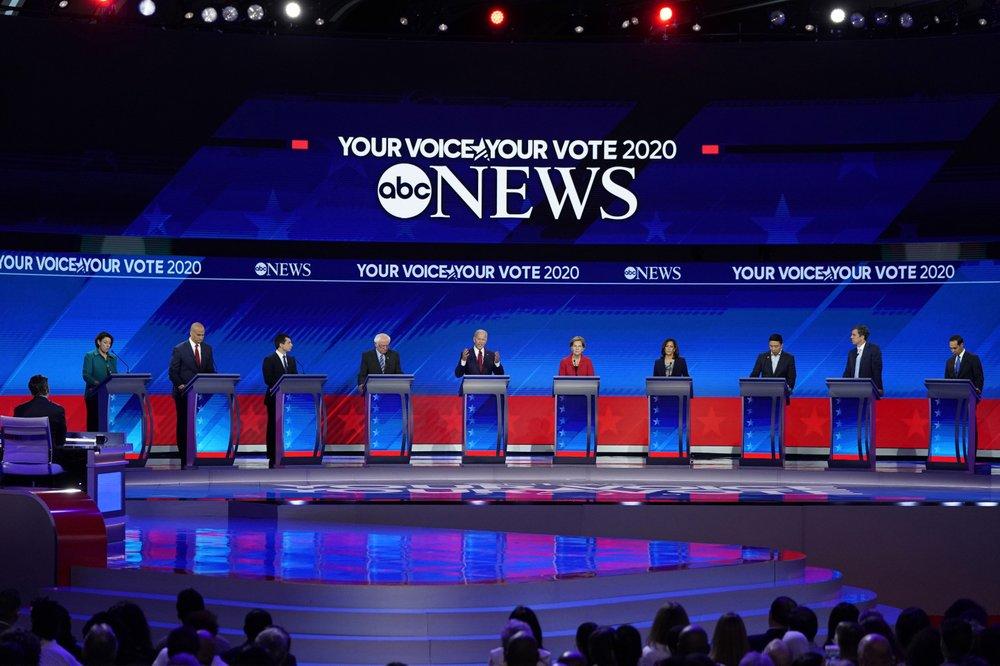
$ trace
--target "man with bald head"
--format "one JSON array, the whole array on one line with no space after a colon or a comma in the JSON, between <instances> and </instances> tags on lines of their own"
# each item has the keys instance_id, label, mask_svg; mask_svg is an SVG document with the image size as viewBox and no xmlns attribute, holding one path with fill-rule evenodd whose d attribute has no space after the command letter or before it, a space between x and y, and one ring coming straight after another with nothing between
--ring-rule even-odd
<instances>
[{"instance_id":1,"label":"man with bald head","mask_svg":"<svg viewBox=\"0 0 1000 666\"><path fill-rule=\"evenodd\" d=\"M177 414L176 435L182 468L186 468L188 464L186 457L187 414L186 407L186 396L182 393L195 374L216 373L212 348L204 342L205 336L205 326L197 321L190 327L188 339L173 348L169 366L169 378L173 388L172 392Z\"/></svg>"},{"instance_id":2,"label":"man with bald head","mask_svg":"<svg viewBox=\"0 0 1000 666\"><path fill-rule=\"evenodd\" d=\"M884 636L875 633L864 636L861 640L858 647L858 666L894 666L895 662L895 658L891 644Z\"/></svg>"}]
</instances>

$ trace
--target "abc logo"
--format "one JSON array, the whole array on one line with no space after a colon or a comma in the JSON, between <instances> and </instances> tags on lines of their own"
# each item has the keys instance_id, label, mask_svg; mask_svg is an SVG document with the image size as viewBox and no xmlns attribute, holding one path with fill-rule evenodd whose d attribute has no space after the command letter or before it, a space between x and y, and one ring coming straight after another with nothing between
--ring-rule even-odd
<instances>
[{"instance_id":1,"label":"abc logo","mask_svg":"<svg viewBox=\"0 0 1000 666\"><path fill-rule=\"evenodd\" d=\"M255 273L259 276L264 276L267 272L267 265L263 262L259 262L254 266Z\"/></svg>"},{"instance_id":2,"label":"abc logo","mask_svg":"<svg viewBox=\"0 0 1000 666\"><path fill-rule=\"evenodd\" d=\"M382 175L378 183L377 190L379 201L385 211L396 218L407 219L415 217L423 212L430 203L432 192L430 180L423 170L414 165L402 163L388 168Z\"/></svg>"},{"instance_id":3,"label":"abc logo","mask_svg":"<svg viewBox=\"0 0 1000 666\"><path fill-rule=\"evenodd\" d=\"M629 280L633 280L637 277L637 273L634 267L629 266L625 268L624 273L624 277Z\"/></svg>"}]
</instances>

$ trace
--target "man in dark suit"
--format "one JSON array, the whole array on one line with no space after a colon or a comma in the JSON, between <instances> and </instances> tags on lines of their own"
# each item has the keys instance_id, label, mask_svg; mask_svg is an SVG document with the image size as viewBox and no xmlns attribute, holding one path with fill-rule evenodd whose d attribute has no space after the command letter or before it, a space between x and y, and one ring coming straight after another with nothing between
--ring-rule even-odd
<instances>
[{"instance_id":1,"label":"man in dark suit","mask_svg":"<svg viewBox=\"0 0 1000 666\"><path fill-rule=\"evenodd\" d=\"M790 393L794 388L796 380L796 369L793 355L783 351L783 338L781 334L775 333L769 337L769 351L758 355L749 377L780 377L785 378ZM790 402L790 398L786 397L786 404Z\"/></svg>"},{"instance_id":2,"label":"man in dark suit","mask_svg":"<svg viewBox=\"0 0 1000 666\"><path fill-rule=\"evenodd\" d=\"M30 401L17 405L14 409L14 417L48 417L53 447L61 447L65 444L67 427L64 407L49 401L49 385L47 377L40 375L36 375L29 378L28 389L33 397Z\"/></svg>"},{"instance_id":3,"label":"man in dark suit","mask_svg":"<svg viewBox=\"0 0 1000 666\"><path fill-rule=\"evenodd\" d=\"M980 357L966 350L963 337L959 335L952 335L949 340L949 347L953 356L946 361L944 377L948 379L967 379L971 381L978 393L982 393L984 385L984 373Z\"/></svg>"},{"instance_id":4,"label":"man in dark suit","mask_svg":"<svg viewBox=\"0 0 1000 666\"><path fill-rule=\"evenodd\" d=\"M455 377L461 377L468 375L505 375L500 359L499 352L486 349L488 334L484 329L475 330L473 338L473 347L462 350L459 362L455 369Z\"/></svg>"},{"instance_id":5,"label":"man in dark suit","mask_svg":"<svg viewBox=\"0 0 1000 666\"><path fill-rule=\"evenodd\" d=\"M187 396L182 392L195 374L216 373L212 348L204 343L205 327L197 321L190 326L189 339L177 345L173 348L169 366L169 378L172 385L177 417L176 437L182 468L186 468L188 464L186 447L187 437Z\"/></svg>"},{"instance_id":6,"label":"man in dark suit","mask_svg":"<svg viewBox=\"0 0 1000 666\"><path fill-rule=\"evenodd\" d=\"M360 392L364 390L366 378L372 374L403 374L399 353L389 348L391 337L385 333L378 333L374 339L374 349L362 353L357 385Z\"/></svg>"},{"instance_id":7,"label":"man in dark suit","mask_svg":"<svg viewBox=\"0 0 1000 666\"><path fill-rule=\"evenodd\" d=\"M296 359L290 355L293 344L288 333L279 333L274 337L275 352L264 357L262 369L264 381L267 388L264 399L267 413L266 449L270 468L274 468L276 464L276 403L275 398L271 390L284 374L298 374Z\"/></svg>"},{"instance_id":8,"label":"man in dark suit","mask_svg":"<svg viewBox=\"0 0 1000 666\"><path fill-rule=\"evenodd\" d=\"M848 353L847 363L843 374L843 378L871 378L880 395L884 392L882 377L882 357L880 348L876 344L868 342L870 331L866 325L860 324L851 329L850 340L854 346Z\"/></svg>"}]
</instances>

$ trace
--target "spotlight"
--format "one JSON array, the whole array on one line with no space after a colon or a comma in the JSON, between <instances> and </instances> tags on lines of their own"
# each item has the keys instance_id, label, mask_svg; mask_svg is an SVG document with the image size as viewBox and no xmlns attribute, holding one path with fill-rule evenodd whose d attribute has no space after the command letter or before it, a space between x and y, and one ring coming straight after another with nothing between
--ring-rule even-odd
<instances>
[{"instance_id":1,"label":"spotlight","mask_svg":"<svg viewBox=\"0 0 1000 666\"><path fill-rule=\"evenodd\" d=\"M696 23L692 25L692 31L696 32L700 32L702 28L702 26L698 23Z\"/></svg>"},{"instance_id":2,"label":"spotlight","mask_svg":"<svg viewBox=\"0 0 1000 666\"><path fill-rule=\"evenodd\" d=\"M59 4L58 2L58 7L61 8L65 8L69 5L68 0L60 0Z\"/></svg>"},{"instance_id":3,"label":"spotlight","mask_svg":"<svg viewBox=\"0 0 1000 666\"><path fill-rule=\"evenodd\" d=\"M805 24L804 29L808 32L812 32L815 30L815 26L812 24Z\"/></svg>"},{"instance_id":4,"label":"spotlight","mask_svg":"<svg viewBox=\"0 0 1000 666\"><path fill-rule=\"evenodd\" d=\"M507 18L503 9L499 8L494 8L488 12L488 21L491 27L496 28L502 27L506 22Z\"/></svg>"},{"instance_id":5,"label":"spotlight","mask_svg":"<svg viewBox=\"0 0 1000 666\"><path fill-rule=\"evenodd\" d=\"M889 14L884 11L879 11L874 14L874 19L876 26L881 27L886 27L889 23Z\"/></svg>"},{"instance_id":6,"label":"spotlight","mask_svg":"<svg viewBox=\"0 0 1000 666\"><path fill-rule=\"evenodd\" d=\"M218 17L217 11L212 7L207 7L202 10L201 15L203 22L208 23L212 23L216 21Z\"/></svg>"},{"instance_id":7,"label":"spotlight","mask_svg":"<svg viewBox=\"0 0 1000 666\"><path fill-rule=\"evenodd\" d=\"M259 21L263 19L264 15L264 10L262 6L258 4L253 4L248 7L247 13L248 18L252 21Z\"/></svg>"},{"instance_id":8,"label":"spotlight","mask_svg":"<svg viewBox=\"0 0 1000 666\"><path fill-rule=\"evenodd\" d=\"M624 19L621 25L622 29L627 29L630 27L630 23L628 19Z\"/></svg>"},{"instance_id":9,"label":"spotlight","mask_svg":"<svg viewBox=\"0 0 1000 666\"><path fill-rule=\"evenodd\" d=\"M142 0L138 6L138 10L141 15L147 17L152 16L156 11L156 3L152 0Z\"/></svg>"},{"instance_id":10,"label":"spotlight","mask_svg":"<svg viewBox=\"0 0 1000 666\"><path fill-rule=\"evenodd\" d=\"M187 20L190 20L194 18L194 13L189 11L184 14L184 18Z\"/></svg>"},{"instance_id":11,"label":"spotlight","mask_svg":"<svg viewBox=\"0 0 1000 666\"><path fill-rule=\"evenodd\" d=\"M985 17L981 17L977 20L977 24L981 27L987 27L988 25L988 21Z\"/></svg>"},{"instance_id":12,"label":"spotlight","mask_svg":"<svg viewBox=\"0 0 1000 666\"><path fill-rule=\"evenodd\" d=\"M908 12L904 12L900 14L898 19L900 27L906 29L912 28L914 23L914 19L912 15Z\"/></svg>"},{"instance_id":13,"label":"spotlight","mask_svg":"<svg viewBox=\"0 0 1000 666\"><path fill-rule=\"evenodd\" d=\"M632 25L634 26L639 24L639 18L635 16L632 16L630 20Z\"/></svg>"},{"instance_id":14,"label":"spotlight","mask_svg":"<svg viewBox=\"0 0 1000 666\"><path fill-rule=\"evenodd\" d=\"M584 31L584 26L579 24L578 24L574 26L573 30L575 34L582 34Z\"/></svg>"},{"instance_id":15,"label":"spotlight","mask_svg":"<svg viewBox=\"0 0 1000 666\"><path fill-rule=\"evenodd\" d=\"M673 9L670 6L664 5L657 10L656 17L658 21L662 24L666 24L670 22L674 15Z\"/></svg>"},{"instance_id":16,"label":"spotlight","mask_svg":"<svg viewBox=\"0 0 1000 666\"><path fill-rule=\"evenodd\" d=\"M302 13L302 8L300 4L294 0L293 0L284 4L284 14L290 19L298 19Z\"/></svg>"},{"instance_id":17,"label":"spotlight","mask_svg":"<svg viewBox=\"0 0 1000 666\"><path fill-rule=\"evenodd\" d=\"M438 31L443 33L448 31L449 27L447 23L441 22L437 27Z\"/></svg>"},{"instance_id":18,"label":"spotlight","mask_svg":"<svg viewBox=\"0 0 1000 666\"><path fill-rule=\"evenodd\" d=\"M787 20L787 16L783 11L779 10L775 10L769 13L769 21L772 26L776 27L780 27L784 26Z\"/></svg>"},{"instance_id":19,"label":"spotlight","mask_svg":"<svg viewBox=\"0 0 1000 666\"><path fill-rule=\"evenodd\" d=\"M322 18L317 18L315 21L315 25L319 26L323 26L325 24L325 20Z\"/></svg>"},{"instance_id":20,"label":"spotlight","mask_svg":"<svg viewBox=\"0 0 1000 666\"><path fill-rule=\"evenodd\" d=\"M841 8L834 8L830 14L830 21L835 24L840 24L844 22L846 18L846 12Z\"/></svg>"},{"instance_id":21,"label":"spotlight","mask_svg":"<svg viewBox=\"0 0 1000 666\"><path fill-rule=\"evenodd\" d=\"M409 25L409 21L408 17L404 16L400 16L399 21L400 25L404 26L408 26Z\"/></svg>"},{"instance_id":22,"label":"spotlight","mask_svg":"<svg viewBox=\"0 0 1000 666\"><path fill-rule=\"evenodd\" d=\"M223 8L222 13L223 19L227 22L232 22L237 20L239 16L238 11L234 6L229 5Z\"/></svg>"},{"instance_id":23,"label":"spotlight","mask_svg":"<svg viewBox=\"0 0 1000 666\"><path fill-rule=\"evenodd\" d=\"M859 12L853 12L849 17L849 21L853 28L860 29L864 27L866 22L865 16Z\"/></svg>"}]
</instances>

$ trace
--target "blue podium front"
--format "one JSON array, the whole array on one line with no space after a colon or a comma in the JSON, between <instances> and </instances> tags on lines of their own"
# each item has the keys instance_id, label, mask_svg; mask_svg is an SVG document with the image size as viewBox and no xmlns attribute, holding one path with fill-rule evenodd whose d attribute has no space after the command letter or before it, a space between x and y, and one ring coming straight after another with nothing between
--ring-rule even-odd
<instances>
[{"instance_id":1,"label":"blue podium front","mask_svg":"<svg viewBox=\"0 0 1000 666\"><path fill-rule=\"evenodd\" d=\"M506 454L508 417L507 404L507 393L509 382L509 375L467 375L462 378L461 391L463 402L463 463L504 463Z\"/></svg>"},{"instance_id":2,"label":"blue podium front","mask_svg":"<svg viewBox=\"0 0 1000 666\"><path fill-rule=\"evenodd\" d=\"M239 408L235 396L235 386L241 378L239 374L196 374L188 384L184 392L187 403L187 464L189 468L201 465L233 465L240 434Z\"/></svg>"},{"instance_id":3,"label":"blue podium front","mask_svg":"<svg viewBox=\"0 0 1000 666\"><path fill-rule=\"evenodd\" d=\"M275 466L280 467L291 464L321 464L325 446L326 411L322 393L327 374L284 374L271 390L275 400Z\"/></svg>"},{"instance_id":4,"label":"blue podium front","mask_svg":"<svg viewBox=\"0 0 1000 666\"><path fill-rule=\"evenodd\" d=\"M872 379L836 378L828 378L827 382L830 399L831 421L831 440L828 466L832 468L839 467L876 469L875 437L875 404L880 394Z\"/></svg>"},{"instance_id":5,"label":"blue podium front","mask_svg":"<svg viewBox=\"0 0 1000 666\"><path fill-rule=\"evenodd\" d=\"M366 463L409 463L412 449L413 421L411 390L414 374L374 374L367 377L365 386L368 435L365 451Z\"/></svg>"},{"instance_id":6,"label":"blue podium front","mask_svg":"<svg viewBox=\"0 0 1000 666\"><path fill-rule=\"evenodd\" d=\"M927 389L929 413L929 433L927 469L947 469L974 472L977 444L976 408L981 398L971 381L966 379L926 379L925 384Z\"/></svg>"},{"instance_id":7,"label":"blue podium front","mask_svg":"<svg viewBox=\"0 0 1000 666\"><path fill-rule=\"evenodd\" d=\"M781 467L784 463L784 411L789 388L784 378L740 378L739 384L742 401L742 431L740 464L748 466L766 466Z\"/></svg>"},{"instance_id":8,"label":"blue podium front","mask_svg":"<svg viewBox=\"0 0 1000 666\"><path fill-rule=\"evenodd\" d=\"M690 464L690 404L693 388L692 380L688 377L646 377L646 385L649 425L647 464Z\"/></svg>"},{"instance_id":9,"label":"blue podium front","mask_svg":"<svg viewBox=\"0 0 1000 666\"><path fill-rule=\"evenodd\" d=\"M130 466L145 466L153 440L153 423L148 394L148 384L151 378L150 373L116 373L108 376L98 387L98 429L102 432L113 432L122 433L125 450L124 458Z\"/></svg>"},{"instance_id":10,"label":"blue podium front","mask_svg":"<svg viewBox=\"0 0 1000 666\"><path fill-rule=\"evenodd\" d=\"M597 402L600 380L599 376L554 376L553 381L553 395L555 399L554 430L554 463L595 464L597 455Z\"/></svg>"}]
</instances>

